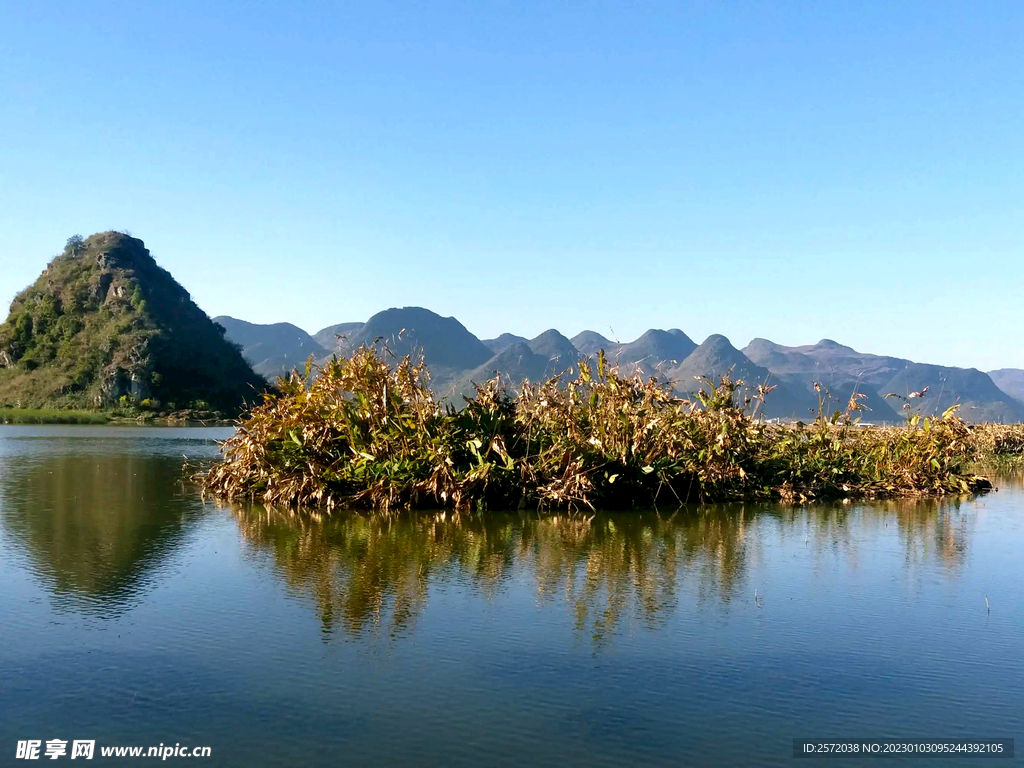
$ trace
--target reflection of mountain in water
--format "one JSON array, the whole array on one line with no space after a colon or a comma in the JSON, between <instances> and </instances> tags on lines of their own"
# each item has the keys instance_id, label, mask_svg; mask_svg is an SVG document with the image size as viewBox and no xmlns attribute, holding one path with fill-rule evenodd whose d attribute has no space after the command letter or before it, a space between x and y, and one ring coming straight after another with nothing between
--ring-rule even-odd
<instances>
[{"instance_id":1,"label":"reflection of mountain in water","mask_svg":"<svg viewBox=\"0 0 1024 768\"><path fill-rule=\"evenodd\" d=\"M275 568L292 588L313 598L326 633L339 628L351 634L385 630L395 633L408 628L426 605L429 584L446 581L468 582L488 598L516 574L535 584L539 601L562 600L574 614L577 630L599 641L628 615L655 626L671 615L683 585L700 600L748 599L748 562L762 555L762 546L769 537L797 539L815 550L838 549L844 557L857 558L859 547L868 546L890 526L905 544L907 567L928 559L956 568L965 560L967 528L955 502L903 501L878 505L799 508L727 506L677 514L669 519L655 515L599 515L592 518L500 515L460 518L434 514L385 519L350 516L322 519L259 507L232 507L245 540L259 552L270 553Z\"/></svg>"},{"instance_id":2,"label":"reflection of mountain in water","mask_svg":"<svg viewBox=\"0 0 1024 768\"><path fill-rule=\"evenodd\" d=\"M4 458L0 470L0 513L5 535L28 554L37 574L60 597L70 598L79 607L102 609L104 614L131 601L141 587L146 574L159 566L179 543L188 524L198 513L193 492L182 489L182 459L136 455L81 455L58 453L46 456L14 456Z\"/></svg>"}]
</instances>

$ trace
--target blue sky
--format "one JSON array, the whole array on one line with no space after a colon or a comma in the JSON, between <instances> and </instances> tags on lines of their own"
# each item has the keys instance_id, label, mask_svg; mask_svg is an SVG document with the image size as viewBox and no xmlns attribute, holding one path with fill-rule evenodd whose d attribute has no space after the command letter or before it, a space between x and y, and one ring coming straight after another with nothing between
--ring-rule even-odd
<instances>
[{"instance_id":1,"label":"blue sky","mask_svg":"<svg viewBox=\"0 0 1024 768\"><path fill-rule=\"evenodd\" d=\"M261 322L290 321L311 331L335 322L360 320L388 306L421 305L458 318L481 338L508 331L530 336L554 326L570 336L587 327L628 341L650 327L680 327L698 341L717 331L741 346L757 335L792 345L830 337L860 349L982 369L1024 366L1019 330L1024 319L1024 4L1017 2L575 3L47 3L0 3L0 303L31 282L71 234L122 228L141 238L206 311Z\"/></svg>"}]
</instances>

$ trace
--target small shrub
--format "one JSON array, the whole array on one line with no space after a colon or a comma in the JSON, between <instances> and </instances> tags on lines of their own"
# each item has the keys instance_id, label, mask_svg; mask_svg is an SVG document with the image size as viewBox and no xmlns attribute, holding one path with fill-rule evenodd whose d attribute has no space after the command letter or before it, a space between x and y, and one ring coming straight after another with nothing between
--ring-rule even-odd
<instances>
[{"instance_id":1,"label":"small shrub","mask_svg":"<svg viewBox=\"0 0 1024 768\"><path fill-rule=\"evenodd\" d=\"M65 249L65 254L74 257L79 255L85 248L84 238L80 234L75 234L67 239Z\"/></svg>"}]
</instances>

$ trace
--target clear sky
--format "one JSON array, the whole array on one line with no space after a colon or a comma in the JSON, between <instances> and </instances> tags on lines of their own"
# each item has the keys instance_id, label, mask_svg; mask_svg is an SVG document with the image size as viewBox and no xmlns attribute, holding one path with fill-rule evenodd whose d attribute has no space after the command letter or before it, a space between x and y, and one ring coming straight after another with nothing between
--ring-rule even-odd
<instances>
[{"instance_id":1,"label":"clear sky","mask_svg":"<svg viewBox=\"0 0 1024 768\"><path fill-rule=\"evenodd\" d=\"M328 324L362 319L389 306L420 305L457 318L481 338L507 331L530 336L554 326L570 336L587 327L628 341L650 327L680 327L698 341L717 331L741 346L757 335L793 345L829 337L865 350L978 368L1024 367L1024 2L562 2L387 3L74 2L0 2L0 303L31 282L71 234L121 228L139 236L207 312L261 322L290 321L312 332Z\"/></svg>"}]
</instances>

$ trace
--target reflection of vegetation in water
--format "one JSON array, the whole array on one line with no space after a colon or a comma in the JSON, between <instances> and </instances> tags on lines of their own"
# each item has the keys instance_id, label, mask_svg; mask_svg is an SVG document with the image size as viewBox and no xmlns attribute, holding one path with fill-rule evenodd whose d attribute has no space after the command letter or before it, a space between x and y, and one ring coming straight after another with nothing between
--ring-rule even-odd
<instances>
[{"instance_id":1,"label":"reflection of vegetation in water","mask_svg":"<svg viewBox=\"0 0 1024 768\"><path fill-rule=\"evenodd\" d=\"M574 612L578 630L592 629L596 638L615 627L631 609L647 624L657 623L670 612L676 600L677 580L684 571L694 574L704 589L710 586L723 601L740 586L745 565L742 514L697 514L665 519L653 515L532 517L507 515L454 517L443 514L388 518L351 516L322 519L259 507L245 508L232 507L247 542L272 554L276 567L292 587L314 597L325 631L340 626L352 634L368 628L400 631L408 626L425 604L428 584L435 575L465 578L485 596L493 595L516 568L526 570L535 581L539 601L549 601L560 595Z\"/></svg>"},{"instance_id":2,"label":"reflection of vegetation in water","mask_svg":"<svg viewBox=\"0 0 1024 768\"><path fill-rule=\"evenodd\" d=\"M632 606L645 624L654 625L665 618L675 604L679 579L688 573L696 579L700 593L712 592L726 602L742 582L746 562L743 514L704 513L679 515L667 519L653 515L537 520L524 527L524 539L530 540L529 558L542 596L563 592L566 603L574 610L577 630L583 631L592 624L595 640L614 627Z\"/></svg>"},{"instance_id":3,"label":"reflection of vegetation in water","mask_svg":"<svg viewBox=\"0 0 1024 768\"><path fill-rule=\"evenodd\" d=\"M5 459L0 467L0 510L5 534L24 547L44 579L60 595L100 602L108 611L111 605L123 603L138 590L140 578L162 558L180 538L190 513L194 515L198 505L174 499L175 488L180 488L181 460L127 455L88 455L54 454L40 460L21 457Z\"/></svg>"},{"instance_id":4,"label":"reflection of vegetation in water","mask_svg":"<svg viewBox=\"0 0 1024 768\"><path fill-rule=\"evenodd\" d=\"M935 561L947 567L957 568L965 562L969 535L969 516L960 514L962 500L957 498L942 499L895 499L875 501L866 505L844 503L831 506L777 507L770 513L785 525L801 532L808 531L808 545L816 550L832 549L856 560L865 542L874 542L889 529L899 537L905 552L905 567Z\"/></svg>"},{"instance_id":5,"label":"reflection of vegetation in water","mask_svg":"<svg viewBox=\"0 0 1024 768\"><path fill-rule=\"evenodd\" d=\"M956 570L966 562L972 514L961 514L959 500L905 500L874 503L803 507L729 505L659 517L653 514L539 517L524 515L451 516L442 513L401 516L391 519L340 515L324 519L258 508L233 508L245 537L257 550L270 553L277 570L295 589L314 597L324 626L354 632L373 627L399 630L410 625L425 605L430 582L467 583L487 599L496 594L515 571L532 581L540 603L564 602L574 614L577 630L602 635L630 616L654 626L671 615L683 585L700 600L728 601L751 597L746 575L763 554L762 542L774 536L803 540L806 531L811 552L834 551L851 560L884 535L897 535L905 551L906 568L937 562ZM7 540L27 553L42 581L57 594L107 611L130 600L147 573L158 567L202 510L182 487L180 458L96 453L87 455L66 453L0 458L0 518Z\"/></svg>"},{"instance_id":6,"label":"reflection of vegetation in water","mask_svg":"<svg viewBox=\"0 0 1024 768\"><path fill-rule=\"evenodd\" d=\"M0 408L0 424L105 424L110 419L104 414L84 411L24 409L16 408Z\"/></svg>"},{"instance_id":7,"label":"reflection of vegetation in water","mask_svg":"<svg viewBox=\"0 0 1024 768\"><path fill-rule=\"evenodd\" d=\"M507 551L507 546L496 546L488 537L502 537L503 530L475 530L446 521L441 517L407 521L357 518L324 520L259 508L245 509L235 507L234 511L246 541L273 554L275 563L291 587L310 594L315 599L325 630L340 624L353 633L368 625L378 627L387 622L396 631L406 627L425 602L427 582L434 573L453 566L475 574L483 584L494 584L504 576L507 564L498 561L491 553Z\"/></svg>"},{"instance_id":8,"label":"reflection of vegetation in water","mask_svg":"<svg viewBox=\"0 0 1024 768\"><path fill-rule=\"evenodd\" d=\"M935 559L950 567L960 568L966 560L969 517L960 514L961 501L956 499L946 501L924 500L917 504L894 500L884 504L884 509L895 516L905 546L908 565Z\"/></svg>"},{"instance_id":9,"label":"reflection of vegetation in water","mask_svg":"<svg viewBox=\"0 0 1024 768\"><path fill-rule=\"evenodd\" d=\"M524 515L456 516L443 513L383 518L355 516L320 517L260 507L231 507L246 541L260 552L270 553L274 566L292 588L313 598L324 630L401 632L409 628L425 605L431 582L467 582L489 599L516 573L534 581L539 602L562 601L572 613L576 630L600 642L630 616L651 627L663 623L674 610L683 580L698 600L748 600L747 575L752 563L763 556L762 542L789 529L817 553L832 550L845 559L859 558L861 548L888 534L887 527L905 543L907 568L931 560L956 568L965 562L968 518L958 514L959 503L905 500L867 506L845 505L795 508L722 506L665 517L649 514L536 517Z\"/></svg>"}]
</instances>

